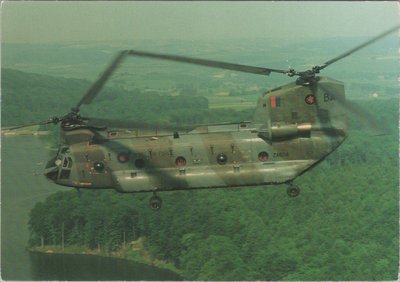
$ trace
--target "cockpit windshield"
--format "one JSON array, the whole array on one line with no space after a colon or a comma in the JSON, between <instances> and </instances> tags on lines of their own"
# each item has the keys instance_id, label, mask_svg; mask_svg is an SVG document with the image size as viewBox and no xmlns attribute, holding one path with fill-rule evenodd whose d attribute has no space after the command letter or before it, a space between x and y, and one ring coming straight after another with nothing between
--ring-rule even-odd
<instances>
[{"instance_id":1,"label":"cockpit windshield","mask_svg":"<svg viewBox=\"0 0 400 282\"><path fill-rule=\"evenodd\" d=\"M47 172L45 174L47 178L53 181L56 181L58 177L61 179L65 179L69 178L69 177L73 163L72 159L69 155L70 151L69 147L64 146L59 149L56 156L47 162L46 166L46 170ZM60 170L61 168L61 173L59 174Z\"/></svg>"}]
</instances>

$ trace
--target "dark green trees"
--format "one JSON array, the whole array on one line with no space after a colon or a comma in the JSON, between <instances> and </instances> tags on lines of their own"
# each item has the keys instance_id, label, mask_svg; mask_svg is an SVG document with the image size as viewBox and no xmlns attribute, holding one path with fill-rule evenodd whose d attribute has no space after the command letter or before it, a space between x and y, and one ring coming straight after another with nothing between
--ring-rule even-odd
<instances>
[{"instance_id":1,"label":"dark green trees","mask_svg":"<svg viewBox=\"0 0 400 282\"><path fill-rule=\"evenodd\" d=\"M189 280L396 280L398 270L398 202L398 99L369 99L362 103L389 131L389 135L375 137L355 119L351 120L352 130L343 145L320 164L295 180L303 191L298 198L287 198L285 185L236 189L223 189L189 192L173 192L162 194L164 206L159 212L153 212L147 206L149 194L119 194L113 191L68 191L52 195L43 203L38 203L31 212L29 225L31 230L30 245L53 244L77 245L107 251L113 251L138 238L144 238L145 249L155 258L173 262ZM91 114L104 116L106 108L110 117L119 117L122 108L128 107L125 118L143 118L147 120L167 119L179 123L250 119L252 111L209 110L207 102L203 97L186 96L179 99L171 97L149 96L139 91L121 92L116 100L110 91L98 97L100 106L86 109ZM76 80L76 87L69 88L63 79L41 83L55 83L59 86L58 100L54 100L51 93L45 92L34 99L29 98L32 91L41 92L40 88L34 88L36 75L24 77L25 86L13 83L21 80L19 72L8 71L3 73L2 81L3 85L3 125L44 119L54 114L64 113L65 105L75 104L89 83ZM24 109L25 116L17 117L20 109ZM11 96L21 90L19 98Z\"/></svg>"}]
</instances>

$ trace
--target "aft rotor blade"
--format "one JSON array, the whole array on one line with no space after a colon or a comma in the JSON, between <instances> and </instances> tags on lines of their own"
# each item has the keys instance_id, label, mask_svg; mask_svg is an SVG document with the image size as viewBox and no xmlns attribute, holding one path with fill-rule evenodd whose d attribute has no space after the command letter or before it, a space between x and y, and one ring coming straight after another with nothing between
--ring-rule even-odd
<instances>
[{"instance_id":1,"label":"aft rotor blade","mask_svg":"<svg viewBox=\"0 0 400 282\"><path fill-rule=\"evenodd\" d=\"M225 69L242 72L249 73L264 75L268 75L272 72L287 74L289 72L285 70L273 69L237 64L225 62L189 57L175 55L154 53L132 50L126 50L127 54L135 56L151 58L156 59L166 60L191 64L200 65L209 67Z\"/></svg>"},{"instance_id":2,"label":"aft rotor blade","mask_svg":"<svg viewBox=\"0 0 400 282\"><path fill-rule=\"evenodd\" d=\"M4 130L14 130L26 127L34 126L38 125L42 125L39 123L31 123L33 124L28 124L17 126L5 128L2 129Z\"/></svg>"},{"instance_id":3,"label":"aft rotor blade","mask_svg":"<svg viewBox=\"0 0 400 282\"><path fill-rule=\"evenodd\" d=\"M89 89L76 106L74 110L77 112L79 111L79 107L83 104L90 104L92 101L100 91L104 85L119 65L125 57L127 52L123 51L116 56L112 62L98 79Z\"/></svg>"},{"instance_id":4,"label":"aft rotor blade","mask_svg":"<svg viewBox=\"0 0 400 282\"><path fill-rule=\"evenodd\" d=\"M398 25L394 27L369 40L358 46L334 58L326 62L321 66L320 65L319 70L323 69L328 66L336 62L337 61L342 59L365 47L375 42L389 34L399 29L400 27L400 25Z\"/></svg>"},{"instance_id":5,"label":"aft rotor blade","mask_svg":"<svg viewBox=\"0 0 400 282\"><path fill-rule=\"evenodd\" d=\"M327 93L336 99L347 111L349 113L355 116L359 122L361 122L365 127L369 128L378 135L386 134L389 130L386 125L377 123L378 122L373 115L364 109L359 105L355 102L348 99L344 99L340 95L335 95L335 91L330 91L330 89L319 84L320 87Z\"/></svg>"}]
</instances>

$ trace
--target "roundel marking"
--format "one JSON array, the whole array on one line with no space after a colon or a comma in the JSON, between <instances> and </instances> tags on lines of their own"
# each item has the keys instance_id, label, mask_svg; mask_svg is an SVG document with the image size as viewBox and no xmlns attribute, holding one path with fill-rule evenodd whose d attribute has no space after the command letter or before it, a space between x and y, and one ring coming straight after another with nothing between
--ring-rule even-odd
<instances>
[{"instance_id":1,"label":"roundel marking","mask_svg":"<svg viewBox=\"0 0 400 282\"><path fill-rule=\"evenodd\" d=\"M120 163L127 163L125 162L129 161L129 157L128 153L124 152L120 152L122 153L119 153L117 158Z\"/></svg>"},{"instance_id":2,"label":"roundel marking","mask_svg":"<svg viewBox=\"0 0 400 282\"><path fill-rule=\"evenodd\" d=\"M309 105L311 105L315 104L316 100L316 97L314 95L310 94L311 95L307 95L305 98L305 102Z\"/></svg>"}]
</instances>

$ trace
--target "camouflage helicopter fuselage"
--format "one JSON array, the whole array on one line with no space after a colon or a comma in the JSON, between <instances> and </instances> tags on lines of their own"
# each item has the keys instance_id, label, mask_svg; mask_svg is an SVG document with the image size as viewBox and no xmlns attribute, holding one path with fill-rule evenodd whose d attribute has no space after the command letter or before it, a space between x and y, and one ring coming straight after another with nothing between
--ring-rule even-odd
<instances>
[{"instance_id":1,"label":"camouflage helicopter fuselage","mask_svg":"<svg viewBox=\"0 0 400 282\"><path fill-rule=\"evenodd\" d=\"M341 82L326 77L316 77L319 83L306 85L293 82L265 93L259 98L253 120L247 122L199 126L188 132L165 132L134 130L95 130L88 128L69 129L62 130L63 145L55 158L48 163L46 176L57 184L79 188L113 188L120 192L137 192L262 185L290 182L337 148L345 138L347 127L345 111L341 105L345 99L344 88Z\"/></svg>"}]
</instances>

